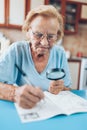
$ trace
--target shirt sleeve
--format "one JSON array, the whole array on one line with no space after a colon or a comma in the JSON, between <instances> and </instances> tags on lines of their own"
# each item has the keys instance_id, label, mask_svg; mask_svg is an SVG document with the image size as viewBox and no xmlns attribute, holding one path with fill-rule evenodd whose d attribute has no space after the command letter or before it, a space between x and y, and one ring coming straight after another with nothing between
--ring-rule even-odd
<instances>
[{"instance_id":1,"label":"shirt sleeve","mask_svg":"<svg viewBox=\"0 0 87 130\"><path fill-rule=\"evenodd\" d=\"M72 82L70 73L69 66L66 56L64 49L63 49L61 57L61 66L60 64L61 68L63 68L65 72L64 83L64 85L67 87L71 87L72 86Z\"/></svg>"},{"instance_id":2,"label":"shirt sleeve","mask_svg":"<svg viewBox=\"0 0 87 130\"><path fill-rule=\"evenodd\" d=\"M6 53L5 53L0 56L0 82L6 83L9 84L14 84L16 79L16 75L15 64L15 50L14 43L12 46L11 44L7 51Z\"/></svg>"}]
</instances>

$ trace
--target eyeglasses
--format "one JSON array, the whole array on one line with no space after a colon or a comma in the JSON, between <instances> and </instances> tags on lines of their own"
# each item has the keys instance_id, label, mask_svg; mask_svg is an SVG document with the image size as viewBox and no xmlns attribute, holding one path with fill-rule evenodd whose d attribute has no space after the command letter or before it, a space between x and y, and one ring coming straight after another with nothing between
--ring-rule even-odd
<instances>
[{"instance_id":1,"label":"eyeglasses","mask_svg":"<svg viewBox=\"0 0 87 130\"><path fill-rule=\"evenodd\" d=\"M32 30L32 33L35 39L40 40L44 38L45 36L49 42L52 42L57 40L57 34L45 34L38 32L33 32Z\"/></svg>"}]
</instances>

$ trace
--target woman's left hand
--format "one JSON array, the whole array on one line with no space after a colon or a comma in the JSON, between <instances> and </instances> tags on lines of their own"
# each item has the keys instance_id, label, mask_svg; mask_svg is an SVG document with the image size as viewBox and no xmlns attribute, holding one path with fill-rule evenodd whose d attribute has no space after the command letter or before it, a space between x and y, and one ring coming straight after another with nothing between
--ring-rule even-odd
<instances>
[{"instance_id":1,"label":"woman's left hand","mask_svg":"<svg viewBox=\"0 0 87 130\"><path fill-rule=\"evenodd\" d=\"M53 94L57 94L61 91L65 90L69 90L71 89L64 86L64 81L62 80L54 80L52 81L51 81L49 89L49 92Z\"/></svg>"}]
</instances>

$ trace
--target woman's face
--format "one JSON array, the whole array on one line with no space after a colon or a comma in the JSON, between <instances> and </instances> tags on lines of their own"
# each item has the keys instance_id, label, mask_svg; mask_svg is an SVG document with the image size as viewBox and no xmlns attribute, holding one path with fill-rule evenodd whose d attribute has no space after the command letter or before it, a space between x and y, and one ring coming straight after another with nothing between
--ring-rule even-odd
<instances>
[{"instance_id":1,"label":"woman's face","mask_svg":"<svg viewBox=\"0 0 87 130\"><path fill-rule=\"evenodd\" d=\"M30 40L31 46L31 50L38 55L44 55L50 52L50 50L54 44L57 39L57 34L59 26L58 22L56 18L50 18L42 16L38 16L32 20L29 31L28 32L28 36Z\"/></svg>"}]
</instances>

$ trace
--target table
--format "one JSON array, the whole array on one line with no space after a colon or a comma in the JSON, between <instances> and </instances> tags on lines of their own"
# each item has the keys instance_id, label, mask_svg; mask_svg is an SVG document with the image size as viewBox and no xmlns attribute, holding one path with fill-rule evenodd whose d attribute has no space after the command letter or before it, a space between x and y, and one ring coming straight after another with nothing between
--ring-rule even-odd
<instances>
[{"instance_id":1,"label":"table","mask_svg":"<svg viewBox=\"0 0 87 130\"><path fill-rule=\"evenodd\" d=\"M21 123L20 119L14 105L14 103L6 101L4 101L0 100L0 130L87 130L87 113L83 113L75 114L69 116L63 115L59 115L49 119L41 121L28 123ZM82 97L87 99L87 90L73 90L72 92Z\"/></svg>"}]
</instances>

